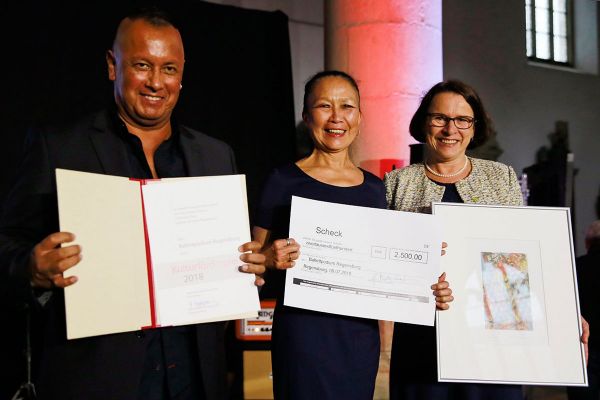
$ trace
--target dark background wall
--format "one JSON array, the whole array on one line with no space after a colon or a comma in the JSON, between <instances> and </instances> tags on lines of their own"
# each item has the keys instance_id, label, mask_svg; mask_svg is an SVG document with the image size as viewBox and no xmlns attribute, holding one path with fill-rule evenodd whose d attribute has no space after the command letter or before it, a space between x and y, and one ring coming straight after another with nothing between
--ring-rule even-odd
<instances>
[{"instance_id":1,"label":"dark background wall","mask_svg":"<svg viewBox=\"0 0 600 400\"><path fill-rule=\"evenodd\" d=\"M182 33L186 55L183 89L175 114L178 121L229 143L235 151L240 172L247 175L249 202L251 214L265 176L274 166L293 160L295 153L295 128L287 15L280 12L256 11L189 0L185 1L156 2L174 16ZM101 108L112 100L112 85L107 78L105 52L110 46L118 21L137 2L127 1L81 2L65 5L55 1L0 5L0 14L4 17L0 29L2 59L0 73L3 78L0 117L2 124L2 144L0 148L0 203L4 200L18 169L23 141L28 129L35 126L64 122ZM0 377L0 398L10 398L18 386L25 378L22 350L24 342L24 310L5 283L0 280L0 315L3 321L3 339L0 343L0 357L5 365L11 365L9 374Z\"/></svg>"}]
</instances>

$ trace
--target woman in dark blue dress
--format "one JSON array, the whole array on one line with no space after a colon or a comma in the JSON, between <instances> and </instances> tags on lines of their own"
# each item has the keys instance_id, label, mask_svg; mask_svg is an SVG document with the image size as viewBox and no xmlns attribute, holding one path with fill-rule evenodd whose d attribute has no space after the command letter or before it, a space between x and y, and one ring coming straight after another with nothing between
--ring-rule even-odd
<instances>
[{"instance_id":1,"label":"woman in dark blue dress","mask_svg":"<svg viewBox=\"0 0 600 400\"><path fill-rule=\"evenodd\" d=\"M262 243L268 265L272 270L268 279L270 285L276 287L277 306L275 312L272 341L272 362L275 399L373 399L380 349L378 321L330 314L283 306L285 269L292 267L299 254L300 247L293 239L288 238L291 195L329 202L386 209L385 189L377 177L355 166L350 159L349 147L358 134L361 119L359 90L353 78L340 71L324 71L314 76L305 86L303 118L311 133L314 149L311 155L295 163L275 170L268 179L258 209L253 230L254 239ZM446 295L447 282L442 282L435 288L444 292L435 295Z\"/></svg>"}]
</instances>

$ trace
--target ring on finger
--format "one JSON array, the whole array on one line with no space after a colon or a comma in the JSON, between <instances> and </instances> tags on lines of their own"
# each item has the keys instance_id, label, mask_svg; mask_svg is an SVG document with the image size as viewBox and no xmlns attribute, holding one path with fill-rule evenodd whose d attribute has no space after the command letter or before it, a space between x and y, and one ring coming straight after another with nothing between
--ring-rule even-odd
<instances>
[{"instance_id":1,"label":"ring on finger","mask_svg":"<svg viewBox=\"0 0 600 400\"><path fill-rule=\"evenodd\" d=\"M286 246L290 246L291 245L291 241L290 238L287 238L286 241Z\"/></svg>"}]
</instances>

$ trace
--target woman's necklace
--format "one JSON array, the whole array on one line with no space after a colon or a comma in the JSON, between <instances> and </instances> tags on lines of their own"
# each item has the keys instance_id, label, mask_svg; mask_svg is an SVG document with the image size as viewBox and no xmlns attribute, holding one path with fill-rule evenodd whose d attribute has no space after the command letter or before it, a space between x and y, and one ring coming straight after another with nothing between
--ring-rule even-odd
<instances>
[{"instance_id":1,"label":"woman's necklace","mask_svg":"<svg viewBox=\"0 0 600 400\"><path fill-rule=\"evenodd\" d=\"M463 166L456 172L451 174L442 174L435 171L426 163L424 161L424 165L427 170L432 174L438 177L445 178L449 178L454 177L460 174L464 171L467 166L469 161L467 157L465 155L465 162Z\"/></svg>"}]
</instances>

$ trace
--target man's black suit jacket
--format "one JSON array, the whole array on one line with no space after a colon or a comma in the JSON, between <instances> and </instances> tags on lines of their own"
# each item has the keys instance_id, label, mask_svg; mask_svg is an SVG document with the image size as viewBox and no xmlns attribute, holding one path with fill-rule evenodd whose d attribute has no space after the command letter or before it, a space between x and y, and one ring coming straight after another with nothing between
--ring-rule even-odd
<instances>
[{"instance_id":1,"label":"man's black suit jacket","mask_svg":"<svg viewBox=\"0 0 600 400\"><path fill-rule=\"evenodd\" d=\"M126 146L113 130L110 112L104 111L85 118L73 125L50 132L39 132L29 137L25 156L16 183L8 197L0 224L0 277L23 289L23 293L32 294L27 269L29 257L35 244L48 235L59 230L58 222L55 177L55 168L59 168L121 176L130 176ZM40 400L51 399L119 400L136 398L144 360L145 348L142 331L66 341L63 291L57 288L42 308L32 295L31 300L39 309L41 331L33 334L42 336L41 353L36 383ZM233 152L227 144L181 125L180 137L185 163L190 176L200 176L232 174L236 171ZM225 395L224 323L208 323L195 326L202 383L208 399L224 399Z\"/></svg>"}]
</instances>

